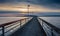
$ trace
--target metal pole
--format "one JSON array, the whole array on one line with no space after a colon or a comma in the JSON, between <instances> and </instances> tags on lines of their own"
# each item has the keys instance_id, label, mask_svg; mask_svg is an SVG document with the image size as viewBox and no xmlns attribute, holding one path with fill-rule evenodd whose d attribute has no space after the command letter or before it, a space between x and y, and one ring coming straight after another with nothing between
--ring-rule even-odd
<instances>
[{"instance_id":1,"label":"metal pole","mask_svg":"<svg viewBox=\"0 0 60 36\"><path fill-rule=\"evenodd\" d=\"M41 21L42 23L42 28L43 26L43 21Z\"/></svg>"},{"instance_id":2,"label":"metal pole","mask_svg":"<svg viewBox=\"0 0 60 36\"><path fill-rule=\"evenodd\" d=\"M53 29L51 27L51 36L53 36Z\"/></svg>"},{"instance_id":3,"label":"metal pole","mask_svg":"<svg viewBox=\"0 0 60 36\"><path fill-rule=\"evenodd\" d=\"M20 28L21 26L21 19L20 21Z\"/></svg>"},{"instance_id":4,"label":"metal pole","mask_svg":"<svg viewBox=\"0 0 60 36\"><path fill-rule=\"evenodd\" d=\"M2 28L2 36L5 36L4 29L4 25Z\"/></svg>"},{"instance_id":5,"label":"metal pole","mask_svg":"<svg viewBox=\"0 0 60 36\"><path fill-rule=\"evenodd\" d=\"M28 5L28 16L29 14L29 9L30 5Z\"/></svg>"},{"instance_id":6,"label":"metal pole","mask_svg":"<svg viewBox=\"0 0 60 36\"><path fill-rule=\"evenodd\" d=\"M25 19L25 24L26 22L26 17Z\"/></svg>"}]
</instances>

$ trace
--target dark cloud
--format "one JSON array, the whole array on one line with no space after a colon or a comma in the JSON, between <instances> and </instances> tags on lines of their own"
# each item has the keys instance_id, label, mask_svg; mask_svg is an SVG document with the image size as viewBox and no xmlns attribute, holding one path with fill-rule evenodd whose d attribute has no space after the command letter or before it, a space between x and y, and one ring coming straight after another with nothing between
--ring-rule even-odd
<instances>
[{"instance_id":1,"label":"dark cloud","mask_svg":"<svg viewBox=\"0 0 60 36\"><path fill-rule=\"evenodd\" d=\"M4 3L6 1L4 0L0 0L0 3Z\"/></svg>"},{"instance_id":2,"label":"dark cloud","mask_svg":"<svg viewBox=\"0 0 60 36\"><path fill-rule=\"evenodd\" d=\"M30 2L31 3L41 5L49 8L60 9L60 0L29 0Z\"/></svg>"},{"instance_id":3,"label":"dark cloud","mask_svg":"<svg viewBox=\"0 0 60 36\"><path fill-rule=\"evenodd\" d=\"M25 1L26 3L26 0L0 0L0 3L10 3L14 2L12 3L19 2Z\"/></svg>"},{"instance_id":4,"label":"dark cloud","mask_svg":"<svg viewBox=\"0 0 60 36\"><path fill-rule=\"evenodd\" d=\"M30 1L31 3L35 3L39 4L42 3L43 4L54 3L60 4L60 0L0 0L0 3L11 2L9 3L14 2L19 2L23 1L26 2Z\"/></svg>"},{"instance_id":5,"label":"dark cloud","mask_svg":"<svg viewBox=\"0 0 60 36\"><path fill-rule=\"evenodd\" d=\"M34 3L41 4L39 3L44 4L54 4L52 3L60 4L60 0L27 0L33 3Z\"/></svg>"},{"instance_id":6,"label":"dark cloud","mask_svg":"<svg viewBox=\"0 0 60 36\"><path fill-rule=\"evenodd\" d=\"M28 2L29 3L41 5L46 7L53 8L60 9L60 0L0 0L0 3L14 3L18 2L16 3L21 2Z\"/></svg>"},{"instance_id":7,"label":"dark cloud","mask_svg":"<svg viewBox=\"0 0 60 36\"><path fill-rule=\"evenodd\" d=\"M55 3L59 4L60 2L60 0L37 0L40 1L42 3Z\"/></svg>"},{"instance_id":8,"label":"dark cloud","mask_svg":"<svg viewBox=\"0 0 60 36\"><path fill-rule=\"evenodd\" d=\"M17 2L17 0L0 0L0 3L13 3Z\"/></svg>"},{"instance_id":9,"label":"dark cloud","mask_svg":"<svg viewBox=\"0 0 60 36\"><path fill-rule=\"evenodd\" d=\"M50 2L60 4L60 0L50 0Z\"/></svg>"}]
</instances>

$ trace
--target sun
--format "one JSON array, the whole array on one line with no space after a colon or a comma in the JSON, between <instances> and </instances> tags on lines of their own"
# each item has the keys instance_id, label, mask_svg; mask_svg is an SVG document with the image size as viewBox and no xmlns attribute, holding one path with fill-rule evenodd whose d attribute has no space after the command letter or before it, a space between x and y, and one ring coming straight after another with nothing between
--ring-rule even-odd
<instances>
[{"instance_id":1,"label":"sun","mask_svg":"<svg viewBox=\"0 0 60 36\"><path fill-rule=\"evenodd\" d=\"M25 7L24 9L22 8L18 10L22 12L27 12L27 9Z\"/></svg>"}]
</instances>

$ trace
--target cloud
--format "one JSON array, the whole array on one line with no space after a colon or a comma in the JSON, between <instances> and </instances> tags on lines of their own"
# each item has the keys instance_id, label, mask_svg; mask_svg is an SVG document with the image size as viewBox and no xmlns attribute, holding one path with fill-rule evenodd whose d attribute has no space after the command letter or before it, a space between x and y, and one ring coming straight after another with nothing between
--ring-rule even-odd
<instances>
[{"instance_id":1,"label":"cloud","mask_svg":"<svg viewBox=\"0 0 60 36\"><path fill-rule=\"evenodd\" d=\"M7 3L8 2L9 3L14 2L12 3L21 2L28 2L38 4L49 4L53 3L60 4L60 0L0 0L0 3Z\"/></svg>"},{"instance_id":2,"label":"cloud","mask_svg":"<svg viewBox=\"0 0 60 36\"><path fill-rule=\"evenodd\" d=\"M30 2L40 4L40 3L43 4L52 4L53 3L60 4L60 0L29 0Z\"/></svg>"},{"instance_id":3,"label":"cloud","mask_svg":"<svg viewBox=\"0 0 60 36\"><path fill-rule=\"evenodd\" d=\"M31 3L41 5L45 7L57 9L60 9L60 0L29 0L30 2Z\"/></svg>"},{"instance_id":4,"label":"cloud","mask_svg":"<svg viewBox=\"0 0 60 36\"><path fill-rule=\"evenodd\" d=\"M26 2L26 0L0 0L0 3L15 3L18 2L16 3L24 1Z\"/></svg>"},{"instance_id":5,"label":"cloud","mask_svg":"<svg viewBox=\"0 0 60 36\"><path fill-rule=\"evenodd\" d=\"M1 14L0 12L0 17L16 17L25 16L25 14L17 13L3 13Z\"/></svg>"},{"instance_id":6,"label":"cloud","mask_svg":"<svg viewBox=\"0 0 60 36\"><path fill-rule=\"evenodd\" d=\"M34 4L36 4L49 8L56 9L60 9L60 0L0 0L0 3L5 3L3 4L8 3L10 3L10 5L13 4L19 4L21 2L26 2Z\"/></svg>"}]
</instances>

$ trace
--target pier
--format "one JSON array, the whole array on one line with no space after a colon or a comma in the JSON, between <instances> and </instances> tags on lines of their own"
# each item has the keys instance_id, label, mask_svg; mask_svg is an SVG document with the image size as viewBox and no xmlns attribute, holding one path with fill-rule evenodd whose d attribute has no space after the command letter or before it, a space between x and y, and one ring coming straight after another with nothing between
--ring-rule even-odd
<instances>
[{"instance_id":1,"label":"pier","mask_svg":"<svg viewBox=\"0 0 60 36\"><path fill-rule=\"evenodd\" d=\"M60 28L57 27L48 22L41 18L34 16L35 17L30 17L18 20L5 23L1 24L0 27L0 36L60 36ZM24 22L23 23L23 21L24 21Z\"/></svg>"}]
</instances>

